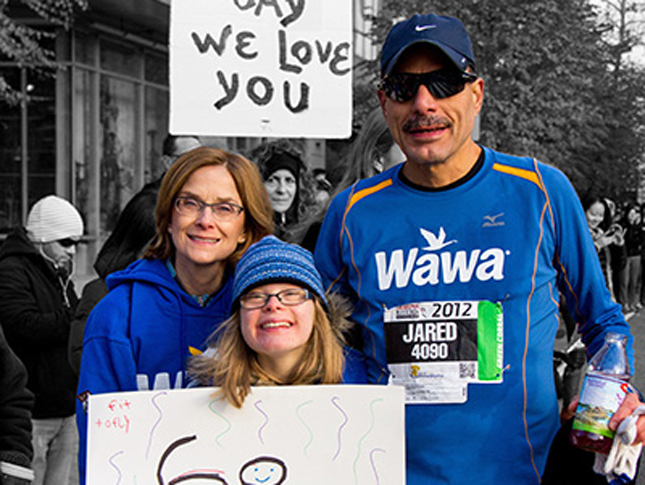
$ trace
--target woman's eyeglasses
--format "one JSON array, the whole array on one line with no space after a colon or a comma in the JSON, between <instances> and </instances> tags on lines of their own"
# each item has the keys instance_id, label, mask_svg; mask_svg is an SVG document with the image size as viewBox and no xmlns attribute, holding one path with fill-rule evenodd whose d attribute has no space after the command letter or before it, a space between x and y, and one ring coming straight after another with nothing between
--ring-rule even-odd
<instances>
[{"instance_id":1,"label":"woman's eyeglasses","mask_svg":"<svg viewBox=\"0 0 645 485\"><path fill-rule=\"evenodd\" d=\"M197 218L208 207L211 211L215 219L219 221L227 221L235 219L245 209L237 204L226 202L209 204L192 197L180 196L175 199L175 204L176 211L183 215Z\"/></svg>"},{"instance_id":2,"label":"woman's eyeglasses","mask_svg":"<svg viewBox=\"0 0 645 485\"><path fill-rule=\"evenodd\" d=\"M264 307L267 304L271 297L275 297L283 304L287 306L297 306L312 298L311 294L308 290L299 288L295 288L291 289L287 289L274 294L270 294L252 291L244 295L240 298L240 304L243 309L256 309Z\"/></svg>"},{"instance_id":3,"label":"woman's eyeglasses","mask_svg":"<svg viewBox=\"0 0 645 485\"><path fill-rule=\"evenodd\" d=\"M379 88L392 100L398 102L406 102L414 98L418 90L421 85L425 86L433 97L437 99L442 99L450 97L462 92L467 84L476 80L478 76L472 73L462 72L455 69L443 69L426 73L417 74L409 73L395 73L387 76L380 81Z\"/></svg>"}]
</instances>

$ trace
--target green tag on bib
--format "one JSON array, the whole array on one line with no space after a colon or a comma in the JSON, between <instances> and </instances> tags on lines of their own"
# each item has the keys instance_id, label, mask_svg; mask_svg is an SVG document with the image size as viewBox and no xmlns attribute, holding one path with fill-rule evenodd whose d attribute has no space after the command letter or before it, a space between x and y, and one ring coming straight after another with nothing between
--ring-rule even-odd
<instances>
[{"instance_id":1,"label":"green tag on bib","mask_svg":"<svg viewBox=\"0 0 645 485\"><path fill-rule=\"evenodd\" d=\"M495 303L488 301L480 301L478 304L477 321L477 341L478 379L481 381L502 381L503 357L503 313L501 303Z\"/></svg>"}]
</instances>

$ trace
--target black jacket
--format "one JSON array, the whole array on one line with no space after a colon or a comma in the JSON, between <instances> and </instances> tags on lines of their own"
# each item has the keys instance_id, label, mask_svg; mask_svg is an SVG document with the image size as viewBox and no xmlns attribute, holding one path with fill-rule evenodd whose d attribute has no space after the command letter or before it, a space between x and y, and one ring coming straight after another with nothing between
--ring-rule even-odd
<instances>
[{"instance_id":1,"label":"black jacket","mask_svg":"<svg viewBox=\"0 0 645 485\"><path fill-rule=\"evenodd\" d=\"M33 405L33 394L26 389L27 377L26 369L10 348L0 326L0 460L29 468L33 454L31 440L31 409Z\"/></svg>"},{"instance_id":2,"label":"black jacket","mask_svg":"<svg viewBox=\"0 0 645 485\"><path fill-rule=\"evenodd\" d=\"M62 277L29 240L23 228L18 228L8 236L0 251L0 321L8 343L24 364L28 373L28 387L35 395L33 418L40 419L66 417L73 415L75 411L76 378L69 364L67 354L70 323L74 315L78 300L71 281Z\"/></svg>"},{"instance_id":3,"label":"black jacket","mask_svg":"<svg viewBox=\"0 0 645 485\"><path fill-rule=\"evenodd\" d=\"M96 305L108 292L108 288L103 278L97 278L85 284L76 312L75 317L71 323L69 343L69 358L70 364L76 375L80 376L80 369L84 336L84 331L87 320L91 312Z\"/></svg>"}]
</instances>

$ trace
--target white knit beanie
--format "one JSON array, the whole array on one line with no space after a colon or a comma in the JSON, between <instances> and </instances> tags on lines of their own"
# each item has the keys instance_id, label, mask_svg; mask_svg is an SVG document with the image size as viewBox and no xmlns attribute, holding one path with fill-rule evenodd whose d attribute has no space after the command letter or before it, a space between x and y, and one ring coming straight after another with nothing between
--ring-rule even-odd
<instances>
[{"instance_id":1,"label":"white knit beanie","mask_svg":"<svg viewBox=\"0 0 645 485\"><path fill-rule=\"evenodd\" d=\"M26 227L30 240L34 242L45 243L70 238L79 238L83 235L84 225L80 214L74 206L65 199L53 195L49 195L36 202L29 212Z\"/></svg>"}]
</instances>

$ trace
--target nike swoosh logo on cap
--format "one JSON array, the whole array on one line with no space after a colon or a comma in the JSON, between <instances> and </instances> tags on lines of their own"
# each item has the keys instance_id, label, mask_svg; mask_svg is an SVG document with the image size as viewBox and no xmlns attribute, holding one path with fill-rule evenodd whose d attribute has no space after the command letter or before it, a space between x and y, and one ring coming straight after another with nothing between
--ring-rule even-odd
<instances>
[{"instance_id":1,"label":"nike swoosh logo on cap","mask_svg":"<svg viewBox=\"0 0 645 485\"><path fill-rule=\"evenodd\" d=\"M424 26L417 25L415 28L416 31L419 32L426 30L432 29L438 27L435 25L422 25Z\"/></svg>"}]
</instances>

